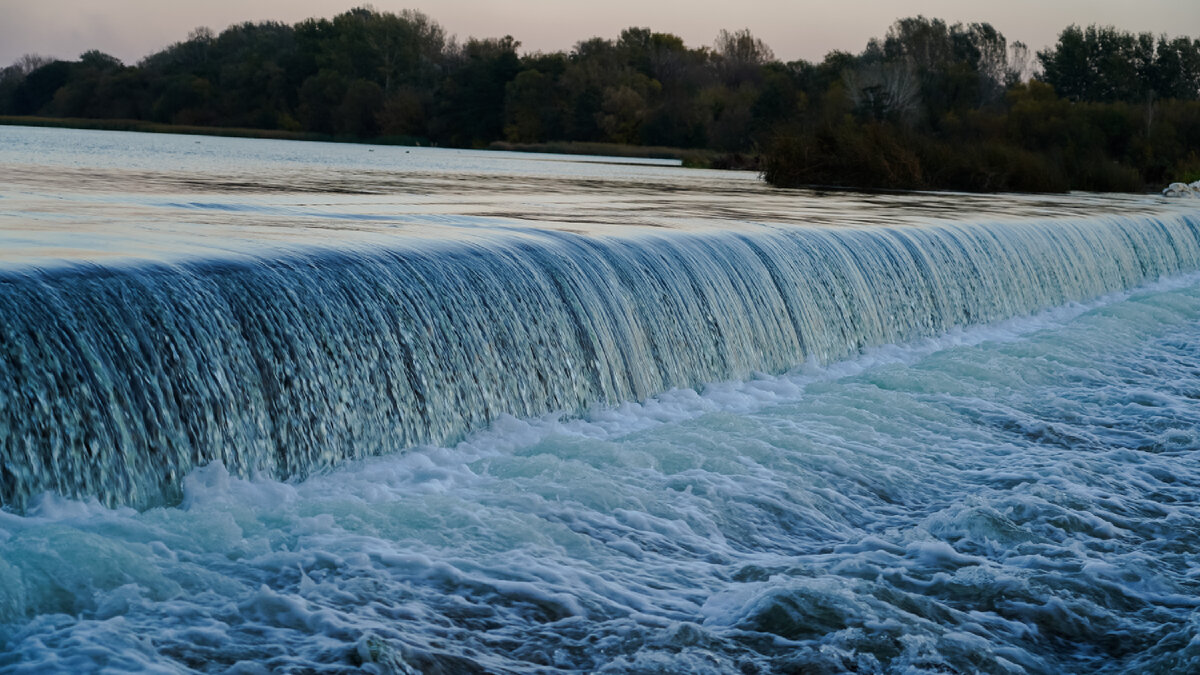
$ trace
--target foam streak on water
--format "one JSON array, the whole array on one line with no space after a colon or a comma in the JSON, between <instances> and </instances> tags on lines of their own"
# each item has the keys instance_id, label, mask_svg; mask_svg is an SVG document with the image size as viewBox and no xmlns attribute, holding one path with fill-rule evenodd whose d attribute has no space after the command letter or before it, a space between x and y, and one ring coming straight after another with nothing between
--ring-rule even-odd
<instances>
[{"instance_id":1,"label":"foam streak on water","mask_svg":"<svg viewBox=\"0 0 1200 675\"><path fill-rule=\"evenodd\" d=\"M216 463L187 474L182 506L136 511L44 496L25 515L0 514L0 667L25 673L104 665L119 671L363 669L376 672L1191 672L1200 668L1200 509L1200 430L1200 279L1193 276L1005 323L953 331L938 338L873 349L852 360L807 366L790 374L667 392L643 403L596 409L579 418L501 419L453 447L422 446L401 455L359 460L301 482L238 478Z\"/></svg>"}]
</instances>

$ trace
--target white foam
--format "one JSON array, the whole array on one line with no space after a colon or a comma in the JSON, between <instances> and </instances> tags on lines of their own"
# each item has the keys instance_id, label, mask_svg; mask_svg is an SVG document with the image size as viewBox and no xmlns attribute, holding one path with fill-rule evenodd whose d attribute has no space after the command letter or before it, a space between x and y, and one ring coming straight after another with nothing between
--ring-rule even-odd
<instances>
[{"instance_id":1,"label":"white foam","mask_svg":"<svg viewBox=\"0 0 1200 675\"><path fill-rule=\"evenodd\" d=\"M0 515L0 649L31 668L85 667L90 657L136 670L206 667L314 669L388 664L390 668L597 671L639 667L720 672L751 666L767 672L815 668L1082 671L1088 655L1044 647L1049 644L1107 645L1104 635L1125 634L1146 657L1110 656L1117 665L1194 664L1186 650L1198 628L1185 620L1196 607L1197 579L1187 560L1196 543L1194 434L1163 451L1142 447L1195 419L1189 341L1200 321L1200 275L1190 275L1079 305L900 345L884 346L827 367L812 363L787 374L671 391L643 402L525 420L504 417L452 447L423 446L400 454L356 461L303 481L238 478L216 462L187 475L182 506L137 512L45 496L27 516ZM1170 635L1160 646L1138 636Z\"/></svg>"}]
</instances>

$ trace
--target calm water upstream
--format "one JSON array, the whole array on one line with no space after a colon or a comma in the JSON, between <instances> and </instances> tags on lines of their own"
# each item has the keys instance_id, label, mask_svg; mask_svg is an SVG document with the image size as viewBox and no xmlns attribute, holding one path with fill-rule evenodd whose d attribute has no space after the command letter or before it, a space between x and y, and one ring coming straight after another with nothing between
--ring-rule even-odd
<instances>
[{"instance_id":1,"label":"calm water upstream","mask_svg":"<svg viewBox=\"0 0 1200 675\"><path fill-rule=\"evenodd\" d=\"M596 158L0 127L0 672L757 673L1187 673L1200 671L1200 218L1198 203L1132 195L1003 196L859 194L772 190L750 175Z\"/></svg>"}]
</instances>

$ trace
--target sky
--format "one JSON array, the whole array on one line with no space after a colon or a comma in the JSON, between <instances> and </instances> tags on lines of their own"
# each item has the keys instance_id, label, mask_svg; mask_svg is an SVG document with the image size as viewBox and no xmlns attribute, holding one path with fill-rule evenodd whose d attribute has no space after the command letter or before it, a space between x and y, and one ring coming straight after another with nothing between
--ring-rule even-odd
<instances>
[{"instance_id":1,"label":"sky","mask_svg":"<svg viewBox=\"0 0 1200 675\"><path fill-rule=\"evenodd\" d=\"M720 29L747 29L767 43L781 60L819 60L832 49L860 52L870 37L882 37L894 19L921 14L954 22L989 22L1011 41L1021 40L1035 51L1054 43L1061 29L1073 23L1113 25L1124 30L1200 38L1200 0L852 0L441 0L373 0L370 4L380 11L421 10L458 38L512 36L521 42L521 52L569 50L577 41L596 36L614 39L624 27L641 26L681 36L689 47L711 45ZM328 17L365 3L352 0L203 0L183 3L176 0L0 0L0 67L29 52L71 60L90 48L107 52L130 64L185 37L193 29L204 25L218 32L234 22L273 20L293 23L309 17Z\"/></svg>"}]
</instances>

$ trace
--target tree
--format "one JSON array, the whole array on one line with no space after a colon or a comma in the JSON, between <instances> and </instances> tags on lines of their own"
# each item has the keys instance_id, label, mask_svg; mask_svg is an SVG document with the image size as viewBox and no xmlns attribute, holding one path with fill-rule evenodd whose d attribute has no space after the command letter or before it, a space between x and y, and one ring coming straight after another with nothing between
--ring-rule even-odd
<instances>
[{"instance_id":1,"label":"tree","mask_svg":"<svg viewBox=\"0 0 1200 675\"><path fill-rule=\"evenodd\" d=\"M746 81L755 79L761 66L775 59L773 52L762 40L754 37L748 29L742 29L732 33L722 29L718 34L714 46L725 82L734 86Z\"/></svg>"},{"instance_id":2,"label":"tree","mask_svg":"<svg viewBox=\"0 0 1200 675\"><path fill-rule=\"evenodd\" d=\"M883 60L894 63L901 62L909 64L917 80L927 119L935 123L949 111L961 112L974 107L1000 102L1009 77L1008 51L1007 40L988 23L980 23L947 25L944 21L917 16L897 20L889 29L881 50Z\"/></svg>"},{"instance_id":3,"label":"tree","mask_svg":"<svg viewBox=\"0 0 1200 675\"><path fill-rule=\"evenodd\" d=\"M504 124L504 109L507 84L515 78L520 69L520 62L516 50L520 43L509 36L498 39L470 39L452 61L449 74L443 85L437 119L431 125L431 132L436 136L455 145L481 145L501 137Z\"/></svg>"},{"instance_id":4,"label":"tree","mask_svg":"<svg viewBox=\"0 0 1200 675\"><path fill-rule=\"evenodd\" d=\"M322 133L333 134L337 129L339 114L337 110L345 97L348 84L342 74L330 69L322 69L315 75L308 78L301 87L300 94L299 119L306 129Z\"/></svg>"},{"instance_id":5,"label":"tree","mask_svg":"<svg viewBox=\"0 0 1200 675\"><path fill-rule=\"evenodd\" d=\"M1004 80L1006 90L1020 83L1027 82L1034 74L1033 58L1027 46L1022 41L1014 41L1009 47L1007 63Z\"/></svg>"},{"instance_id":6,"label":"tree","mask_svg":"<svg viewBox=\"0 0 1200 675\"><path fill-rule=\"evenodd\" d=\"M56 60L37 67L25 76L12 94L12 105L14 113L20 115L32 115L43 111L53 99L58 90L68 82L72 74L73 64L65 61Z\"/></svg>"},{"instance_id":7,"label":"tree","mask_svg":"<svg viewBox=\"0 0 1200 675\"><path fill-rule=\"evenodd\" d=\"M377 116L377 120L382 136L393 136L423 137L427 135L428 114L432 104L432 94L426 90L413 86L397 87L387 98Z\"/></svg>"},{"instance_id":8,"label":"tree","mask_svg":"<svg viewBox=\"0 0 1200 675\"><path fill-rule=\"evenodd\" d=\"M1183 100L1200 100L1200 39L1194 40L1184 37L1169 40L1164 36L1159 39L1155 55L1153 87L1161 98L1171 98Z\"/></svg>"},{"instance_id":9,"label":"tree","mask_svg":"<svg viewBox=\"0 0 1200 675\"><path fill-rule=\"evenodd\" d=\"M513 142L533 142L561 138L561 128L562 107L558 95L558 91L553 78L535 69L528 69L520 72L506 87L504 137Z\"/></svg>"},{"instance_id":10,"label":"tree","mask_svg":"<svg viewBox=\"0 0 1200 675\"><path fill-rule=\"evenodd\" d=\"M383 104L383 90L377 83L364 79L358 79L348 85L340 103L333 112L333 125L335 133L361 138L370 138L378 134L379 128L377 119Z\"/></svg>"},{"instance_id":11,"label":"tree","mask_svg":"<svg viewBox=\"0 0 1200 675\"><path fill-rule=\"evenodd\" d=\"M637 72L627 79L625 83L605 88L601 110L598 114L598 123L607 136L606 140L617 143L635 144L641 141L641 125L648 113L649 103L661 90L661 86L655 81Z\"/></svg>"},{"instance_id":12,"label":"tree","mask_svg":"<svg viewBox=\"0 0 1200 675\"><path fill-rule=\"evenodd\" d=\"M1189 85L1178 86L1176 72L1188 73L1192 51L1186 41L1178 44L1179 52L1172 54L1175 50L1165 37L1159 38L1157 50L1154 37L1150 33L1134 34L1108 26L1089 26L1085 29L1072 25L1062 31L1055 45L1038 53L1045 81L1051 84L1059 95L1075 101L1124 102L1144 102L1162 94L1161 90L1171 91L1171 95L1194 99L1199 92L1188 93Z\"/></svg>"},{"instance_id":13,"label":"tree","mask_svg":"<svg viewBox=\"0 0 1200 675\"><path fill-rule=\"evenodd\" d=\"M843 82L847 93L858 114L866 118L910 123L914 120L918 112L921 99L918 78L912 65L907 62L876 62L864 63L856 68L843 70Z\"/></svg>"}]
</instances>

